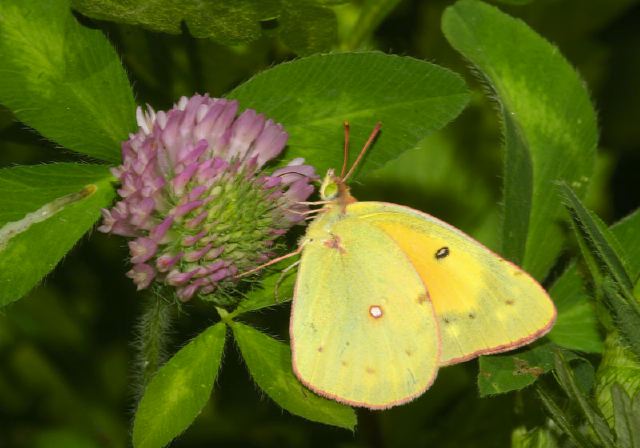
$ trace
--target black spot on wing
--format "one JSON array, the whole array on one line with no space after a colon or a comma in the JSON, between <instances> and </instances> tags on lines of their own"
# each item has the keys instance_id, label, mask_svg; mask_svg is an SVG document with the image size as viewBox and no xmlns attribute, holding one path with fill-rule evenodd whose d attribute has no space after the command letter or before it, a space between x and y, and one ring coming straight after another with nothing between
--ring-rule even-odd
<instances>
[{"instance_id":1,"label":"black spot on wing","mask_svg":"<svg viewBox=\"0 0 640 448\"><path fill-rule=\"evenodd\" d=\"M444 246L436 251L435 256L436 259L439 260L446 258L450 253L450 251L448 247Z\"/></svg>"}]
</instances>

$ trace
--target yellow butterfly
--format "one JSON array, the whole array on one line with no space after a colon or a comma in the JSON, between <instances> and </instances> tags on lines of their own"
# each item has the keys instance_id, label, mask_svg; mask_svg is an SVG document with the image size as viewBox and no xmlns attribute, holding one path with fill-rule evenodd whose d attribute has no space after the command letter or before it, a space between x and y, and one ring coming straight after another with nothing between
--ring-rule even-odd
<instances>
[{"instance_id":1,"label":"yellow butterfly","mask_svg":"<svg viewBox=\"0 0 640 448\"><path fill-rule=\"evenodd\" d=\"M350 171L339 176L329 170L319 190L324 207L309 226L300 246L301 256L293 300L290 327L293 369L300 381L318 394L349 405L377 409L384 409L410 401L425 392L432 384L440 367L468 360L481 355L511 350L529 343L545 334L551 329L556 317L555 307L543 288L525 272L492 252L459 230L425 213L397 204L378 202L356 202L345 183L381 128L379 122ZM345 122L345 161L348 145L348 124Z\"/></svg>"}]
</instances>

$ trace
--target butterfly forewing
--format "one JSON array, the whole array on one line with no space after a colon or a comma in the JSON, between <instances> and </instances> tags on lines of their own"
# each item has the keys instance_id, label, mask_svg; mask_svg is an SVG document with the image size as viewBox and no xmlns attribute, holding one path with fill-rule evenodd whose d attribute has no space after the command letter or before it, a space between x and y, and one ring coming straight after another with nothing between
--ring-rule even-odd
<instances>
[{"instance_id":1,"label":"butterfly forewing","mask_svg":"<svg viewBox=\"0 0 640 448\"><path fill-rule=\"evenodd\" d=\"M439 363L439 345L437 322L423 282L413 265L395 241L381 229L347 213L331 210L313 222L307 233L292 307L291 336L294 370L302 382L317 393L351 405L373 408L385 408L408 401L424 392L433 382Z\"/></svg>"},{"instance_id":2,"label":"butterfly forewing","mask_svg":"<svg viewBox=\"0 0 640 448\"><path fill-rule=\"evenodd\" d=\"M445 365L463 361L484 354L510 350L528 343L549 331L555 320L556 312L554 305L542 287L521 269L498 256L459 230L431 216L406 207L393 204L374 202L358 202L349 207L350 215L381 230L393 239L396 244L409 259L426 286L438 320L442 345L441 364Z\"/></svg>"}]
</instances>

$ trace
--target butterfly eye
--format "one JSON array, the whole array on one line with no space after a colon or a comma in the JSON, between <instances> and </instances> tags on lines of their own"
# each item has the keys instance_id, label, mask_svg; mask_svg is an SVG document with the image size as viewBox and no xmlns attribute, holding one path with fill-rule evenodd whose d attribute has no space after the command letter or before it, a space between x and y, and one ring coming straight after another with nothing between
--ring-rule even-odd
<instances>
[{"instance_id":1,"label":"butterfly eye","mask_svg":"<svg viewBox=\"0 0 640 448\"><path fill-rule=\"evenodd\" d=\"M338 186L335 182L330 181L323 184L320 189L320 195L323 200L330 200L335 199L338 195L339 191Z\"/></svg>"},{"instance_id":2,"label":"butterfly eye","mask_svg":"<svg viewBox=\"0 0 640 448\"><path fill-rule=\"evenodd\" d=\"M437 250L435 254L435 258L439 260L444 258L448 256L450 252L448 247L445 246Z\"/></svg>"},{"instance_id":3,"label":"butterfly eye","mask_svg":"<svg viewBox=\"0 0 640 448\"><path fill-rule=\"evenodd\" d=\"M329 201L334 199L340 194L338 183L338 179L335 175L333 170L331 169L327 171L319 190L320 195L322 200L327 200Z\"/></svg>"}]
</instances>

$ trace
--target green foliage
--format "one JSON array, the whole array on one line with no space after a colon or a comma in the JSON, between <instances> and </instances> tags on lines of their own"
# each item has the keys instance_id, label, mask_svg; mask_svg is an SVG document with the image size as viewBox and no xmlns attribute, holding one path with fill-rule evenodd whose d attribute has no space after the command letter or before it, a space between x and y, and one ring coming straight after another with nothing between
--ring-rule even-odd
<instances>
[{"instance_id":1,"label":"green foliage","mask_svg":"<svg viewBox=\"0 0 640 448\"><path fill-rule=\"evenodd\" d=\"M243 357L254 380L263 391L280 406L293 414L298 415L310 420L353 430L356 424L356 416L354 411L350 408L333 401L317 396L303 386L294 375L291 365L291 352L287 344L282 343L246 325L234 322L231 327Z\"/></svg>"},{"instance_id":2,"label":"green foliage","mask_svg":"<svg viewBox=\"0 0 640 448\"><path fill-rule=\"evenodd\" d=\"M247 293L245 297L230 315L231 318L246 313L286 303L292 300L293 291L296 271L290 268L292 262L286 260L279 263L274 266L274 272L262 278L260 284Z\"/></svg>"},{"instance_id":3,"label":"green foliage","mask_svg":"<svg viewBox=\"0 0 640 448\"><path fill-rule=\"evenodd\" d=\"M106 166L69 164L51 164L36 166L7 168L0 170L0 263L0 307L20 298L38 283L94 224L100 215L100 209L110 204L113 199L112 177Z\"/></svg>"},{"instance_id":4,"label":"green foliage","mask_svg":"<svg viewBox=\"0 0 640 448\"><path fill-rule=\"evenodd\" d=\"M573 191L567 184L561 183L559 188L566 206L571 216L575 232L585 244L580 247L589 251L582 254L586 258L592 255L597 259L597 264L604 275L611 278L621 289L625 295L632 296L632 290L633 286L622 253L622 248L613 235L596 215L585 208Z\"/></svg>"},{"instance_id":5,"label":"green foliage","mask_svg":"<svg viewBox=\"0 0 640 448\"><path fill-rule=\"evenodd\" d=\"M286 158L303 157L321 173L330 168L340 168L344 135L342 124L347 119L351 124L352 162L377 121L383 122L383 130L360 170L361 174L381 166L401 153L414 147L422 138L444 126L458 115L468 101L468 92L462 78L446 69L417 59L372 52L316 55L279 65L256 76L231 92L230 97L239 100L242 106L255 109L283 124L290 136Z\"/></svg>"},{"instance_id":6,"label":"green foliage","mask_svg":"<svg viewBox=\"0 0 640 448\"><path fill-rule=\"evenodd\" d=\"M576 264L572 263L554 283L549 292L556 306L558 313L557 321L548 336L551 341L563 347L574 350L591 353L601 353L603 349L603 341L599 328L599 323L596 315L594 302L588 292L584 283L584 279L580 274Z\"/></svg>"},{"instance_id":7,"label":"green foliage","mask_svg":"<svg viewBox=\"0 0 640 448\"><path fill-rule=\"evenodd\" d=\"M488 356L481 357L479 363L478 388L481 396L485 396L508 392L522 389L536 381L539 377L553 368L554 362L554 356L551 350L552 344L546 344L522 351L517 354Z\"/></svg>"},{"instance_id":8,"label":"green foliage","mask_svg":"<svg viewBox=\"0 0 640 448\"><path fill-rule=\"evenodd\" d=\"M36 0L5 0L0 5L0 58L2 62L0 81L0 102L11 109L21 121L37 130L40 134L65 147L93 157L111 162L118 162L120 158L119 146L122 139L135 128L135 105L127 77L114 50L101 32L82 27L70 13L68 0L58 0L43 2Z\"/></svg>"},{"instance_id":9,"label":"green foliage","mask_svg":"<svg viewBox=\"0 0 640 448\"><path fill-rule=\"evenodd\" d=\"M567 394L571 402L576 404L583 414L592 429L597 440L601 446L614 448L614 436L608 426L601 412L589 398L585 390L580 388L580 383L575 371L572 370L567 359L562 353L558 351L555 358L555 370L559 383Z\"/></svg>"},{"instance_id":10,"label":"green foliage","mask_svg":"<svg viewBox=\"0 0 640 448\"><path fill-rule=\"evenodd\" d=\"M531 273L539 278L544 277L559 253L564 240L562 229L558 223L562 210L560 202L550 200L556 179L570 179L584 190L593 168L597 134L594 112L581 80L556 49L524 24L481 2L462 0L446 10L442 20L443 31L451 44L475 65L496 96L503 121L505 138L503 252L509 258L521 264ZM478 384L482 395L518 390L534 382L538 376L553 368L553 355L547 345L520 354L481 358ZM558 289L561 293L558 320L560 327L553 336L555 340L570 347L599 351L601 346L592 306L580 292L580 282L567 277L559 283ZM565 91L572 91L571 100L563 96ZM524 50L528 58L519 57Z\"/></svg>"},{"instance_id":11,"label":"green foliage","mask_svg":"<svg viewBox=\"0 0 640 448\"><path fill-rule=\"evenodd\" d=\"M550 292L558 310L558 320L549 335L550 339L560 346L580 351L600 353L603 347L597 324L597 320L594 310L594 304L586 288L584 279L581 275L576 264L572 263L551 287ZM612 226L610 230L613 236L614 244L625 248L631 276L637 275L640 270L640 262L636 261L640 255L640 212L636 212Z\"/></svg>"},{"instance_id":12,"label":"green foliage","mask_svg":"<svg viewBox=\"0 0 640 448\"><path fill-rule=\"evenodd\" d=\"M280 7L278 14L279 28L279 35L286 46L299 55L307 55L319 52L328 51L335 44L337 36L337 26L335 14L331 9L323 6L321 1L307 0L281 0Z\"/></svg>"},{"instance_id":13,"label":"green foliage","mask_svg":"<svg viewBox=\"0 0 640 448\"><path fill-rule=\"evenodd\" d=\"M552 433L547 428L537 428L531 431L528 431L523 427L515 429L512 435L511 448L556 448L558 445Z\"/></svg>"},{"instance_id":14,"label":"green foliage","mask_svg":"<svg viewBox=\"0 0 640 448\"><path fill-rule=\"evenodd\" d=\"M146 448L163 447L190 426L209 399L221 362L225 338L226 326L221 322L204 331L185 346L164 365L152 379L146 389L137 409L133 429L133 445L137 448Z\"/></svg>"},{"instance_id":15,"label":"green foliage","mask_svg":"<svg viewBox=\"0 0 640 448\"><path fill-rule=\"evenodd\" d=\"M119 57L123 58L140 100L163 110L179 93L231 91L228 96L284 124L291 137L282 162L303 156L320 171L342 164L343 120L352 122L352 160L378 119L384 128L360 170L362 185L355 185L357 197L405 203L445 218L496 248L498 178L504 179L502 252L542 280L571 236L562 225L565 215L556 193L559 180L582 256L546 279L559 314L548 340L517 352L480 358L477 383L482 399L474 392L472 365L447 367L424 398L385 413L362 413L357 432L351 434L356 425L355 410L315 395L301 385L292 371L289 347L255 327L285 335L295 274L286 259L254 284L238 307L183 347L163 367L169 314L178 311L171 334L179 345L193 334L193 323L209 327L213 312L210 304L193 301L176 309L170 300L148 309L146 331L139 334L145 360L139 368L147 387L134 419L134 447L164 446L193 424L180 441L181 446L222 445L278 446L368 444L374 439L387 445L492 446L505 442L521 448L567 446L567 436L576 446L634 446L640 444L640 314L640 211L609 228L581 202L588 183L593 189L585 202L605 217L627 213L620 190L636 196L636 184L613 183L604 169L599 182L591 182L597 134L595 114L582 80L560 52L565 53L587 79L601 111L607 162L617 180L639 141L636 111L626 105L637 91L637 35L623 35L624 23L611 24L634 0L544 2L500 0L519 20L479 1L463 0L446 9L437 2L286 0L184 3L158 0L137 4L120 0L0 0L0 100L14 115L0 109L0 154L6 162L48 160L39 150L47 145L12 123L13 116L58 145L94 158L118 164L120 143L135 127L133 94ZM98 237L74 251L47 285L0 315L0 446L128 446L128 347L124 340L136 300L129 282L122 278L123 240ZM18 299L35 286L94 224L115 193L107 166L58 163L0 169L0 307ZM442 29L450 44L473 64L497 105L499 121L476 86L471 96L459 75L421 59L460 68L460 58L446 44L435 22L442 16ZM207 405L221 362L227 326L231 328L251 378L271 400L260 400L234 359L227 362L213 403ZM502 176L497 174L498 121L502 122L505 155ZM392 48L399 56L373 52L314 54L321 51ZM555 425L528 403L534 389ZM81 15L113 23L75 20L69 2ZM55 150L55 160L77 160L76 155ZM470 107L451 128L441 129L460 114L471 97ZM294 54L313 56L282 63ZM625 76L611 68L622 63ZM150 33L131 24L168 34ZM252 325L233 321L240 315ZM567 350L590 353L586 358ZM327 425L313 425L293 416Z\"/></svg>"},{"instance_id":16,"label":"green foliage","mask_svg":"<svg viewBox=\"0 0 640 448\"><path fill-rule=\"evenodd\" d=\"M634 396L640 392L640 362L626 346L623 339L616 333L610 333L605 342L605 350L597 374L596 397L599 407L607 420L611 423L614 421L614 411L612 389L613 385L617 384L623 388L629 396Z\"/></svg>"},{"instance_id":17,"label":"green foliage","mask_svg":"<svg viewBox=\"0 0 640 448\"><path fill-rule=\"evenodd\" d=\"M640 318L637 312L638 304L632 293L630 279L636 276L639 268L623 261L623 247L627 247L630 256L636 255L640 248L636 243L639 213L634 213L610 230L601 222L597 216L588 210L566 184L560 184L560 192L571 217L574 231L591 272L595 286L601 288L613 319L613 324L608 324L609 334L597 376L597 402L590 398L590 387L579 388L580 369L572 369L568 361L562 353L556 352L555 371L560 385L571 403L576 403L582 417L588 423L598 444L609 447L627 445L637 436L629 428L630 422L635 418L630 396L634 396L637 385L637 359L631 354L638 351ZM584 436L570 426L569 418L555 401L540 388L540 397L558 425L578 444L584 444ZM623 347L618 333L624 336L629 348ZM585 363L588 372L593 369L590 364ZM627 420L622 417L626 412L631 420ZM589 374L589 384L593 381ZM619 234L620 243L616 238Z\"/></svg>"},{"instance_id":18,"label":"green foliage","mask_svg":"<svg viewBox=\"0 0 640 448\"><path fill-rule=\"evenodd\" d=\"M616 446L620 448L632 448L640 445L640 392L631 398L619 384L614 383L611 388L611 392L613 400L615 430L616 434Z\"/></svg>"},{"instance_id":19,"label":"green foliage","mask_svg":"<svg viewBox=\"0 0 640 448\"><path fill-rule=\"evenodd\" d=\"M452 45L475 65L495 95L504 125L505 153L504 190L503 254L523 267L538 279L544 278L563 245L562 229L558 223L562 208L558 201L549 200L553 193L553 181L568 180L583 196L593 172L597 133L595 114L582 80L555 47L542 38L524 23L505 14L493 7L474 0L462 0L446 10L442 20L444 34Z\"/></svg>"},{"instance_id":20,"label":"green foliage","mask_svg":"<svg viewBox=\"0 0 640 448\"><path fill-rule=\"evenodd\" d=\"M347 50L356 50L361 47L368 36L379 26L381 21L397 6L400 0L367 0L362 3L357 19L351 27L348 37L343 43L343 48Z\"/></svg>"},{"instance_id":21,"label":"green foliage","mask_svg":"<svg viewBox=\"0 0 640 448\"><path fill-rule=\"evenodd\" d=\"M191 35L197 38L208 38L227 45L232 45L254 41L263 36L261 22L277 20L276 30L286 45L299 54L307 54L329 50L336 40L336 21L334 12L320 0L235 0L231 2L177 2L169 0L156 0L139 3L134 3L123 0L73 0L74 8L92 18L143 26L152 30L174 34L181 34L181 24L184 20Z\"/></svg>"},{"instance_id":22,"label":"green foliage","mask_svg":"<svg viewBox=\"0 0 640 448\"><path fill-rule=\"evenodd\" d=\"M585 208L569 187L565 184L560 184L561 193L572 219L574 230L581 242L580 246L583 250L583 255L587 261L591 260L591 271L594 278L602 288L613 317L621 334L630 345L631 350L640 358L640 304L633 294L633 284L631 280L632 275L624 259L622 246L617 242L613 233L602 223L598 217Z\"/></svg>"}]
</instances>

